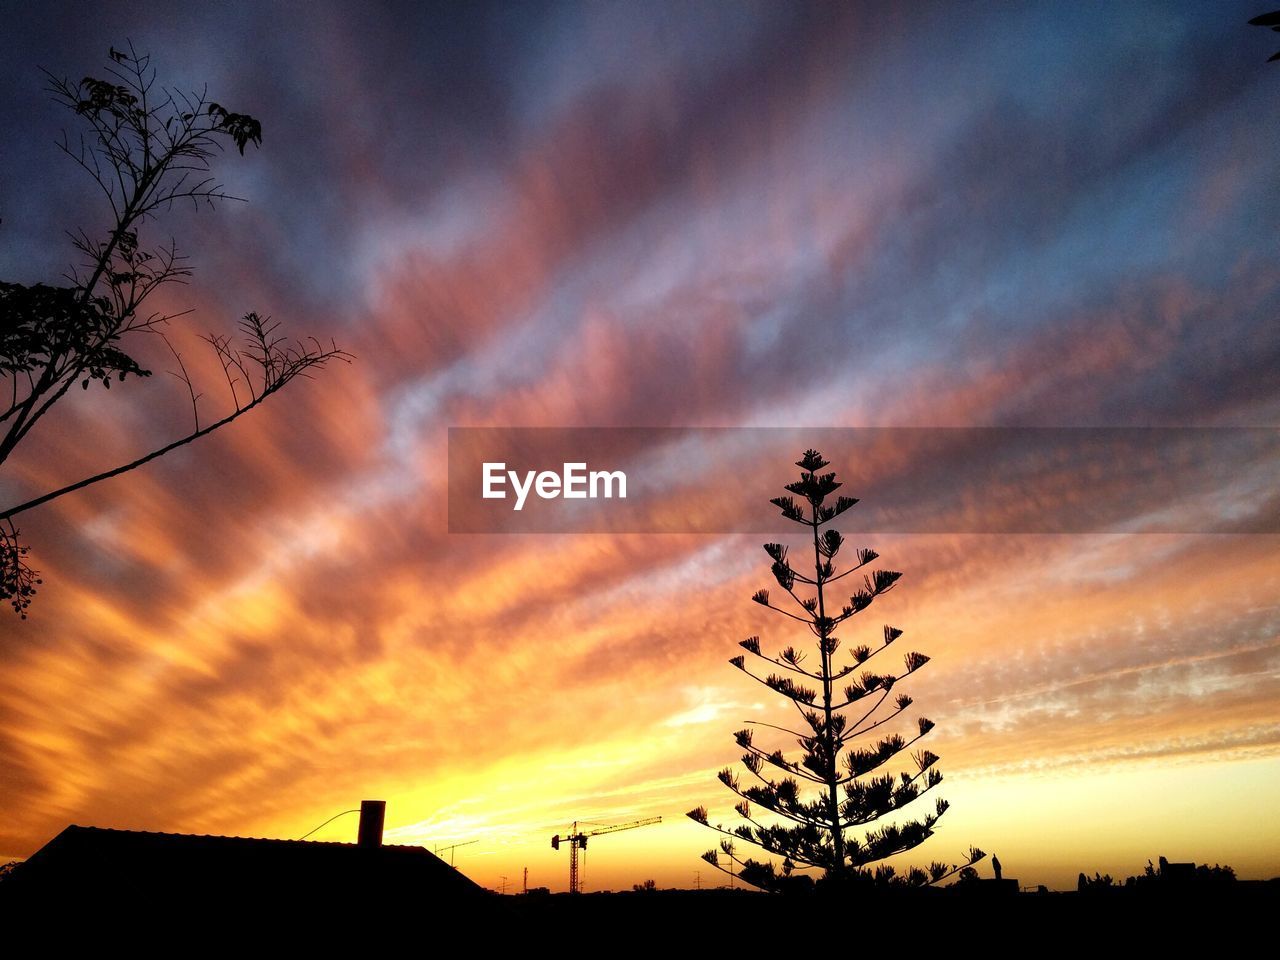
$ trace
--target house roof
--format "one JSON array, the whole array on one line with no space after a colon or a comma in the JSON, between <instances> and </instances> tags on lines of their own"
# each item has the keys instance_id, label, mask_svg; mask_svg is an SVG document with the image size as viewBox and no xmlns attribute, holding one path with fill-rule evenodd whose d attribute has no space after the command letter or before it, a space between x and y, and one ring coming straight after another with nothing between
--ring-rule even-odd
<instances>
[{"instance_id":1,"label":"house roof","mask_svg":"<svg viewBox=\"0 0 1280 960\"><path fill-rule=\"evenodd\" d=\"M305 895L373 901L476 896L485 891L423 847L387 845L367 848L355 844L132 831L70 825L42 848L0 885L0 894L82 896L97 899L184 900L251 896L263 898Z\"/></svg>"}]
</instances>

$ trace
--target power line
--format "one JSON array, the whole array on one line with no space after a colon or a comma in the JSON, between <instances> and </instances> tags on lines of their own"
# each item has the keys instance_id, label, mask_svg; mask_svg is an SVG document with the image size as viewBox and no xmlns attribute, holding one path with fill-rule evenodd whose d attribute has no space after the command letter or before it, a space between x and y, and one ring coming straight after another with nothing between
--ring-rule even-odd
<instances>
[{"instance_id":1,"label":"power line","mask_svg":"<svg viewBox=\"0 0 1280 960\"><path fill-rule=\"evenodd\" d=\"M304 840L325 826L342 816L354 813L360 813L359 808L355 809L344 811L331 817L318 826L302 836L297 840Z\"/></svg>"}]
</instances>

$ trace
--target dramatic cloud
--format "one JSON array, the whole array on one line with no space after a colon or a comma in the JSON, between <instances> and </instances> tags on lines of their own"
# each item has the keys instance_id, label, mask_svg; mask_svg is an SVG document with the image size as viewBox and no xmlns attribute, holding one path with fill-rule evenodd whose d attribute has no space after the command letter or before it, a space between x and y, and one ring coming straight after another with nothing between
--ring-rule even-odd
<instances>
[{"instance_id":1,"label":"dramatic cloud","mask_svg":"<svg viewBox=\"0 0 1280 960\"><path fill-rule=\"evenodd\" d=\"M0 278L54 281L70 256L60 231L104 221L92 193L50 144L67 117L41 95L38 66L79 78L127 39L154 54L160 74L262 119L263 149L219 166L245 205L173 216L148 228L192 254L193 285L166 292L168 305L197 308L173 333L212 413L229 402L197 336L254 309L353 351L357 361L292 386L231 428L129 476L77 493L20 519L46 581L27 621L0 621L0 859L27 855L69 822L163 830L297 836L367 795L387 797L390 834L404 842L456 844L458 865L485 885L529 865L531 882L563 888L563 862L547 841L573 820L667 819L600 844L589 884L688 883L709 840L680 816L697 803L730 810L713 772L737 756L729 735L743 720L780 718L774 698L725 663L743 636L781 647L798 639L747 600L769 577L759 537L735 534L449 535L446 523L449 426L1275 427L1280 404L1274 117L1278 73L1264 69L1246 4L1078 8L1045 4L855 10L851 4L501 5L267 8L249 3L161 13L152 6L55 4L9 13L3 44ZM1070 883L1078 870L1132 871L1159 854L1231 862L1250 876L1280 873L1280 835L1266 811L1280 801L1280 557L1275 536L1112 533L1004 536L937 533L870 538L904 582L871 613L934 658L912 691L930 717L954 807L928 855L951 858L971 842L993 850L1026 882ZM112 465L185 430L191 410L180 383L161 375L119 390L75 392L6 465L5 503ZM1047 471L1033 497L1011 482L988 485L988 503L1003 513L1068 510L1094 486L1130 508L1105 529L1141 529L1160 493L1133 464L1071 463ZM672 471L671 515L715 509L717 484L772 498L786 465L727 448L648 452ZM947 491L925 448L896 446L845 473L853 495L920 475L921 516L934 516ZM1241 523L1277 512L1265 462L1215 481L1195 505ZM955 451L957 478L983 452ZM172 364L156 343L146 359L160 372Z\"/></svg>"}]
</instances>

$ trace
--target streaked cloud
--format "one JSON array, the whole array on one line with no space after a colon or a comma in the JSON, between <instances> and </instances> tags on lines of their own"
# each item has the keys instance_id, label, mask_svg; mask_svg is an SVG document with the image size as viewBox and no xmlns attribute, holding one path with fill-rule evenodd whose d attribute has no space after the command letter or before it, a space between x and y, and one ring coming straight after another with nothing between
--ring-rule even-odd
<instances>
[{"instance_id":1,"label":"streaked cloud","mask_svg":"<svg viewBox=\"0 0 1280 960\"><path fill-rule=\"evenodd\" d=\"M0 859L28 854L69 822L168 830L297 836L366 795L387 797L392 838L434 845L480 838L457 862L486 885L526 864L555 889L563 866L546 841L574 820L667 819L600 843L598 884L688 883L707 840L679 817L698 802L730 810L713 772L737 757L729 734L741 721L782 715L725 662L740 638L760 633L767 648L797 641L747 600L769 578L757 538L737 535L450 536L445 530L448 426L1031 426L1274 425L1280 399L1273 185L1275 75L1259 68L1244 5L1076 10L1053 6L859 10L844 5L470 6L463 12L315 7L296 17L248 3L161 20L146 12L129 32L166 74L199 83L264 120L261 154L227 164L228 182L250 205L171 221L197 272L193 286L166 295L197 312L176 339L217 406L216 378L194 336L255 308L354 351L358 362L288 389L232 428L138 472L57 502L22 523L46 579L29 622L0 621ZM1280 615L1275 537L1238 535L936 536L876 536L872 545L906 578L872 615L907 628L903 641L935 657L912 691L930 717L955 804L934 852L1016 844L1023 882L1069 883L1079 869L1136 870L1135 844L1157 857L1173 818L1159 789L1179 784L1178 814L1212 824L1209 858L1280 873L1280 833L1236 793L1280 801ZM57 5L13 16L0 121L17 136L0 167L5 279L53 279L65 254L57 231L84 222L88 201L47 144L61 118L40 97L36 64L78 76L99 63L114 20ZM77 396L33 437L1 484L5 499L98 470L185 429L183 396L162 376L111 397ZM709 509L722 482L776 495L752 451L649 451L694 478L670 510ZM1099 827L1088 842L1053 830L1091 785L1148 803L1151 826ZM897 448L856 466L851 493L912 469L920 453ZM1055 510L1087 473L1064 468L1037 493ZM1267 489L1237 477L1223 494L1249 509ZM994 486L990 498L1013 511L1027 505Z\"/></svg>"}]
</instances>

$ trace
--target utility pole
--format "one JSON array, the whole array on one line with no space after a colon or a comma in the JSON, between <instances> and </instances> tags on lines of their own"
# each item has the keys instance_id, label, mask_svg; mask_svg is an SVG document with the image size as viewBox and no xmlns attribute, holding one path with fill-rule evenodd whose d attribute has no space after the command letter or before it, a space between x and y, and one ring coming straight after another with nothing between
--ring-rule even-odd
<instances>
[{"instance_id":1,"label":"utility pole","mask_svg":"<svg viewBox=\"0 0 1280 960\"><path fill-rule=\"evenodd\" d=\"M701 883L700 870L695 871L695 889L700 891L701 887Z\"/></svg>"},{"instance_id":2,"label":"utility pole","mask_svg":"<svg viewBox=\"0 0 1280 960\"><path fill-rule=\"evenodd\" d=\"M526 896L528 892L528 868L526 865L523 869L523 892Z\"/></svg>"}]
</instances>

